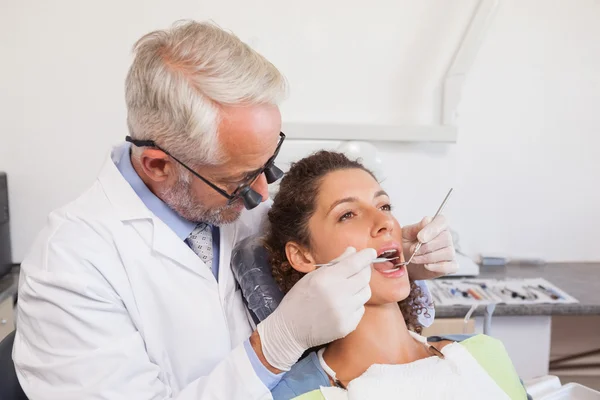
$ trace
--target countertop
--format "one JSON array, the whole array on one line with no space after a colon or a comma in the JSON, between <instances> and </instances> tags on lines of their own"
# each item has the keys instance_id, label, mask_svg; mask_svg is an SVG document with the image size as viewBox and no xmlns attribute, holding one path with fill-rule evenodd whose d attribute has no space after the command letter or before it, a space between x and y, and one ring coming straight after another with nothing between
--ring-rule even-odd
<instances>
[{"instance_id":1,"label":"countertop","mask_svg":"<svg viewBox=\"0 0 600 400\"><path fill-rule=\"evenodd\" d=\"M0 279L0 303L2 303L5 299L16 296L17 292L18 282L19 266L13 267L12 271Z\"/></svg>"},{"instance_id":2,"label":"countertop","mask_svg":"<svg viewBox=\"0 0 600 400\"><path fill-rule=\"evenodd\" d=\"M499 279L506 278L543 278L577 299L580 303L568 304L505 305L497 304L493 316L572 315L600 315L600 263L551 263L543 266L527 266L511 265L504 267L481 267L481 272L477 279L495 278ZM469 306L437 306L435 318L463 318L469 310ZM482 315L484 306L480 306L473 315Z\"/></svg>"},{"instance_id":3,"label":"countertop","mask_svg":"<svg viewBox=\"0 0 600 400\"><path fill-rule=\"evenodd\" d=\"M482 267L480 275L476 278L484 279L489 278L534 278L542 277L577 299L580 303L568 304L505 305L498 304L494 312L494 316L561 315L600 315L600 263L554 263L541 266L524 266L512 265L505 267ZM19 267L14 267L11 273L0 279L0 303L10 296L15 296L17 292ZM436 306L436 318L463 318L469 310L469 306ZM483 307L479 307L473 315L483 315Z\"/></svg>"}]
</instances>

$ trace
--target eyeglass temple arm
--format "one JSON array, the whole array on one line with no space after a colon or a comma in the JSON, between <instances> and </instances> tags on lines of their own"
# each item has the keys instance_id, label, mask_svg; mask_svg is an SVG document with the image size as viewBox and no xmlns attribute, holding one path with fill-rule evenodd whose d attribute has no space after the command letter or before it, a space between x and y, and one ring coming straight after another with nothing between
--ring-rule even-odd
<instances>
[{"instance_id":1,"label":"eyeglass temple arm","mask_svg":"<svg viewBox=\"0 0 600 400\"><path fill-rule=\"evenodd\" d=\"M129 142L138 147L152 147L156 148L160 150L172 158L178 163L195 176L201 180L213 189L231 201L232 197L229 194L206 179L204 178L166 150L157 145L153 140L137 140L127 136L125 141Z\"/></svg>"}]
</instances>

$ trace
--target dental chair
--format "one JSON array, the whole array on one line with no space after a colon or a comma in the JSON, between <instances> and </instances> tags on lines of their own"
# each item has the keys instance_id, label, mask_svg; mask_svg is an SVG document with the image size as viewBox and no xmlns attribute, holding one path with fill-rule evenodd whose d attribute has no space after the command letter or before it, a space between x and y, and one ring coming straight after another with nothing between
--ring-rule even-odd
<instances>
[{"instance_id":1,"label":"dental chair","mask_svg":"<svg viewBox=\"0 0 600 400\"><path fill-rule=\"evenodd\" d=\"M269 316L277 307L283 298L283 294L280 290L272 276L271 267L268 261L268 254L262 243L260 236L250 236L237 244L234 248L232 255L232 269L237 282L240 286L244 301L255 324L257 324Z\"/></svg>"},{"instance_id":2,"label":"dental chair","mask_svg":"<svg viewBox=\"0 0 600 400\"><path fill-rule=\"evenodd\" d=\"M0 400L27 400L27 398L20 386L16 373L12 358L12 351L15 334L15 330L0 342Z\"/></svg>"}]
</instances>

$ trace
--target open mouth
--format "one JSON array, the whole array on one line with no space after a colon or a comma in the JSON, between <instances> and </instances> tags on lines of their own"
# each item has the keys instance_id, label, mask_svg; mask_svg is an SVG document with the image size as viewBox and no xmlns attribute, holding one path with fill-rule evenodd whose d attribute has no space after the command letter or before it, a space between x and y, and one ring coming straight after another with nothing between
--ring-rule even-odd
<instances>
[{"instance_id":1,"label":"open mouth","mask_svg":"<svg viewBox=\"0 0 600 400\"><path fill-rule=\"evenodd\" d=\"M381 252L378 256L378 258L386 258L390 259L392 258L396 259L399 258L399 251L396 249L391 249Z\"/></svg>"},{"instance_id":2,"label":"open mouth","mask_svg":"<svg viewBox=\"0 0 600 400\"><path fill-rule=\"evenodd\" d=\"M392 248L394 249L388 249L383 251L378 254L378 258L384 258L390 261L374 264L377 271L386 274L391 274L398 271L404 267L395 265L400 259L401 254L398 249Z\"/></svg>"}]
</instances>

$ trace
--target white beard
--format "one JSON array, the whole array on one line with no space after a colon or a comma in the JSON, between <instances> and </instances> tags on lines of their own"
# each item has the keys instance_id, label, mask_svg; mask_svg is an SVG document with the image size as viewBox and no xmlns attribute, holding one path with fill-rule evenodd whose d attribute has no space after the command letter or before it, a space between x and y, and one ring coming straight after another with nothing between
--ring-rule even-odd
<instances>
[{"instance_id":1,"label":"white beard","mask_svg":"<svg viewBox=\"0 0 600 400\"><path fill-rule=\"evenodd\" d=\"M216 226L232 223L238 219L242 212L235 210L242 199L237 199L233 204L209 209L204 206L195 199L190 184L191 178L189 174L184 173L180 175L177 183L172 187L160 192L161 199L172 209L185 219L197 223L201 222Z\"/></svg>"}]
</instances>

